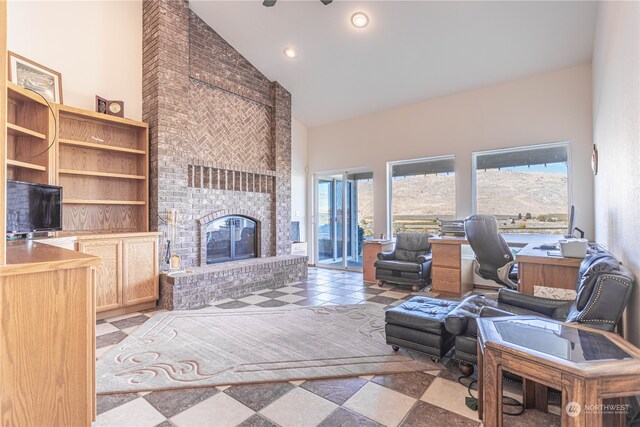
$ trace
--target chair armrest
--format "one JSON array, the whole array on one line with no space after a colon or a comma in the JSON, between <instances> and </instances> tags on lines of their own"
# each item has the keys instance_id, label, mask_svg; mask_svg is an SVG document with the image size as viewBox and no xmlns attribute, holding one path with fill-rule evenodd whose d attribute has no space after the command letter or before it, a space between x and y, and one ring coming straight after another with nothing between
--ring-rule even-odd
<instances>
[{"instance_id":1,"label":"chair armrest","mask_svg":"<svg viewBox=\"0 0 640 427\"><path fill-rule=\"evenodd\" d=\"M426 253L428 254L419 255L417 258L417 262L421 264L432 261L432 254L430 253Z\"/></svg>"},{"instance_id":2,"label":"chair armrest","mask_svg":"<svg viewBox=\"0 0 640 427\"><path fill-rule=\"evenodd\" d=\"M538 297L526 294L509 289L504 288L499 290L498 297L498 301L502 303L533 311L543 314L548 317L555 319L559 319L564 320L569 306L573 303L573 301L557 300Z\"/></svg>"},{"instance_id":3,"label":"chair armrest","mask_svg":"<svg viewBox=\"0 0 640 427\"><path fill-rule=\"evenodd\" d=\"M395 255L395 251L391 252L381 252L377 254L377 259L380 260L394 260L396 259Z\"/></svg>"}]
</instances>

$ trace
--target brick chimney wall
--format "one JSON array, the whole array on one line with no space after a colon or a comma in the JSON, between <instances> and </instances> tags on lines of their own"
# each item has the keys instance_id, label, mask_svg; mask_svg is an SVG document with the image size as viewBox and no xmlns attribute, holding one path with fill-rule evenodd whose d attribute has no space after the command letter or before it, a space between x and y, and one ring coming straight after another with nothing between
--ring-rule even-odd
<instances>
[{"instance_id":1,"label":"brick chimney wall","mask_svg":"<svg viewBox=\"0 0 640 427\"><path fill-rule=\"evenodd\" d=\"M152 230L166 231L165 221L167 209L178 209L179 222L173 246L185 267L200 265L201 228L198 220L219 211L241 211L262 218L260 252L261 257L290 254L291 194L291 96L281 85L270 81L202 20L189 9L187 0L146 0L143 4L143 118L150 126L150 222Z\"/></svg>"}]
</instances>

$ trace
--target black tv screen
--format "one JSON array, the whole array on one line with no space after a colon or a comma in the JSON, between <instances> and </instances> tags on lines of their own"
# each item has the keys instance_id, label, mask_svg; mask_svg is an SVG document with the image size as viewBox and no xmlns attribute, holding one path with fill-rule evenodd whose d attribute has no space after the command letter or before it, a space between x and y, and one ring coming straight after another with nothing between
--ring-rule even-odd
<instances>
[{"instance_id":1,"label":"black tv screen","mask_svg":"<svg viewBox=\"0 0 640 427\"><path fill-rule=\"evenodd\" d=\"M61 230L62 206L62 187L7 180L7 233L15 234L42 231L54 231Z\"/></svg>"}]
</instances>

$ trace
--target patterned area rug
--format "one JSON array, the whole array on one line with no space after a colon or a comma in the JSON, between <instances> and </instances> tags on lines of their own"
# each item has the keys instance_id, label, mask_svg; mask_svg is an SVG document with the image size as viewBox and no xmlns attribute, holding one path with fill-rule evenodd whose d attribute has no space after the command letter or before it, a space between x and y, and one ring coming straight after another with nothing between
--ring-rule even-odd
<instances>
[{"instance_id":1,"label":"patterned area rug","mask_svg":"<svg viewBox=\"0 0 640 427\"><path fill-rule=\"evenodd\" d=\"M249 383L271 382L434 370L441 367L427 360L415 359L406 353L394 353L384 338L384 310L377 304L360 304L294 308L271 308L259 309L179 311L157 314L141 326L131 335L97 361L97 392L101 394Z\"/></svg>"}]
</instances>

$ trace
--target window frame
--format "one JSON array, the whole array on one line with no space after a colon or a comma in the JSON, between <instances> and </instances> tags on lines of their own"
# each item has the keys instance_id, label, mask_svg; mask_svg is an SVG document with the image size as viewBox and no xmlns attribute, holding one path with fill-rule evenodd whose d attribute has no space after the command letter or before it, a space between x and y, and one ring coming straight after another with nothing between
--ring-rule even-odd
<instances>
[{"instance_id":1,"label":"window frame","mask_svg":"<svg viewBox=\"0 0 640 427\"><path fill-rule=\"evenodd\" d=\"M568 214L573 203L573 178L571 145L570 141L562 141L560 142L546 143L489 150L479 151L474 151L472 154L472 168L471 172L472 186L471 190L472 202L472 211L474 215L477 214L477 158L482 155L506 153L512 152L523 151L534 149L560 147L566 147L567 151L567 193L568 197L566 209Z\"/></svg>"},{"instance_id":2,"label":"window frame","mask_svg":"<svg viewBox=\"0 0 640 427\"><path fill-rule=\"evenodd\" d=\"M386 200L387 216L386 232L389 239L393 239L393 207L392 203L393 197L393 167L399 165L425 162L430 161L445 160L449 159L453 160L454 166L453 172L455 177L454 184L454 216L457 216L457 194L458 186L456 168L456 158L455 154L448 154L446 155L432 156L426 157L387 162L387 198Z\"/></svg>"}]
</instances>

